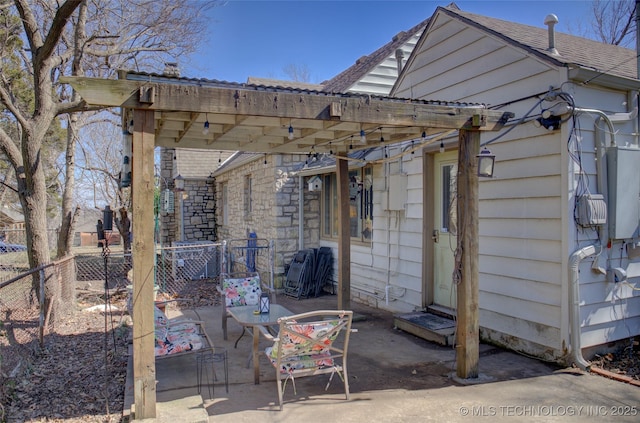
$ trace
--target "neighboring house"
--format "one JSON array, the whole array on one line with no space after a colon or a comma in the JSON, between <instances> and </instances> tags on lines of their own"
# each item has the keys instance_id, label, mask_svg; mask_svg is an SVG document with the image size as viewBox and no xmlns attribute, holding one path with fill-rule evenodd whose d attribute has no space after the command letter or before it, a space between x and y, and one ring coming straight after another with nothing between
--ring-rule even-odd
<instances>
[{"instance_id":1,"label":"neighboring house","mask_svg":"<svg viewBox=\"0 0 640 423\"><path fill-rule=\"evenodd\" d=\"M21 212L14 210L11 206L3 205L0 209L0 240L8 243L19 244L26 244L25 235L24 217Z\"/></svg>"},{"instance_id":2,"label":"neighboring house","mask_svg":"<svg viewBox=\"0 0 640 423\"><path fill-rule=\"evenodd\" d=\"M97 228L98 220L103 220L103 210L95 209L85 209L80 212L75 228L73 244L74 247L99 247L98 241ZM121 241L121 237L114 223L112 230L105 234L108 239L110 245L120 245Z\"/></svg>"},{"instance_id":3,"label":"neighboring house","mask_svg":"<svg viewBox=\"0 0 640 423\"><path fill-rule=\"evenodd\" d=\"M548 360L583 363L581 348L591 347L590 354L608 343L640 335L640 294L636 286L640 275L637 249L640 239L638 230L640 181L637 112L638 81L635 51L574 36L554 32L552 28L538 28L467 13L453 6L436 10L391 93L393 97L477 102L515 113L514 125L497 134L483 134L482 143L496 155L495 178L480 180L479 195L479 297L481 338ZM361 278L380 292L406 290L400 302L417 308L435 305L441 310L455 309L455 236L465 228L455 228L455 184L457 157L454 144L442 154L435 148L425 150L421 165L399 164L408 181L406 206L391 222L404 233L380 237L396 241L389 245L394 273L388 282L374 279L375 271L368 269L369 257L360 259L367 270ZM351 284L359 283L356 271ZM374 221L374 233L382 230Z\"/></svg>"}]
</instances>

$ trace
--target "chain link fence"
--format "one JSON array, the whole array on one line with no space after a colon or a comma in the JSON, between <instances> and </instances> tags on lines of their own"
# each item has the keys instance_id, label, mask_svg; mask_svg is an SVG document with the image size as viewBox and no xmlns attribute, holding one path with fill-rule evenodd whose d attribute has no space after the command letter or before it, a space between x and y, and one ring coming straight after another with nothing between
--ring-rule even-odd
<instances>
[{"instance_id":1,"label":"chain link fence","mask_svg":"<svg viewBox=\"0 0 640 423\"><path fill-rule=\"evenodd\" d=\"M7 382L14 379L26 369L37 352L43 345L45 335L54 329L56 324L75 312L75 264L72 256L26 272L16 277L10 278L0 283L0 399L4 398ZM45 297L49 301L38 301Z\"/></svg>"},{"instance_id":2,"label":"chain link fence","mask_svg":"<svg viewBox=\"0 0 640 423\"><path fill-rule=\"evenodd\" d=\"M131 253L123 251L122 246L76 247L72 256L34 269L29 269L26 247L17 247L3 251L0 243L0 406L4 401L9 386L25 371L43 345L45 336L55 332L57 323L79 311L78 293L84 291L96 292L104 288L112 293L132 289L129 271L133 268ZM155 283L157 292L172 298L190 296L197 301L208 301L215 292L215 284L221 271L239 271L241 266L256 269L266 280L273 279L273 244L253 239L219 243L209 242L176 242L170 247L157 246L156 250ZM39 298L48 298L47 302L40 302ZM203 290L202 295L193 291Z\"/></svg>"}]
</instances>

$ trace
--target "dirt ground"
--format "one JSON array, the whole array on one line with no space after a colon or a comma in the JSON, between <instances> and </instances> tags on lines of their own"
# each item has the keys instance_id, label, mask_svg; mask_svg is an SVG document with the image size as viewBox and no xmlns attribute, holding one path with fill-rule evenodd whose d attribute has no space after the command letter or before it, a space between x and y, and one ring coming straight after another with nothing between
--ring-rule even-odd
<instances>
[{"instance_id":1,"label":"dirt ground","mask_svg":"<svg viewBox=\"0 0 640 423\"><path fill-rule=\"evenodd\" d=\"M126 291L119 291L110 296L110 303L119 310L106 315L102 312L79 312L72 318L55 328L55 333L46 336L46 347L35 359L32 365L21 379L15 381L15 385L0 408L0 421L13 422L118 422L122 420L127 360L127 344L129 337L129 328L123 323L127 320L126 311ZM408 389L425 389L450 384L448 377L452 370L448 364L426 363L423 368L397 368L380 369L373 380L390 387L404 387ZM594 359L594 364L614 373L621 374L640 380L640 348L636 342L625 349ZM193 282L180 297L193 299L198 306L213 305L220 299L207 293L212 291L204 288L201 282ZM104 295L98 292L79 292L81 309L103 303ZM355 380L350 382L352 393L370 388ZM351 368L353 374L358 374L356 366L364 358L356 359L352 351ZM426 373L437 376L426 378L418 376ZM368 324L376 324L374 313ZM427 342L416 337L414 342ZM367 384L372 383L372 379L367 378Z\"/></svg>"}]
</instances>

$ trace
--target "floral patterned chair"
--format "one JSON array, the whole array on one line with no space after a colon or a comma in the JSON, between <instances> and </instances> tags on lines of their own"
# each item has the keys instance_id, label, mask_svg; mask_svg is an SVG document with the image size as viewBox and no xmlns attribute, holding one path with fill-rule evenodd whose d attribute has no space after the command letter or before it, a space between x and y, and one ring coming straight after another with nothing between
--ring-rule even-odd
<instances>
[{"instance_id":1,"label":"floral patterned chair","mask_svg":"<svg viewBox=\"0 0 640 423\"><path fill-rule=\"evenodd\" d=\"M266 354L276 371L279 405L283 410L283 396L286 383L290 378L295 393L295 377L300 377L324 374L331 374L324 390L327 390L336 372L343 381L346 399L350 398L347 369L347 356L353 311L327 310L320 310L294 315L279 319L279 331L277 337L273 338L274 344L266 349ZM340 336L342 342L336 343Z\"/></svg>"},{"instance_id":2,"label":"floral patterned chair","mask_svg":"<svg viewBox=\"0 0 640 423\"><path fill-rule=\"evenodd\" d=\"M222 327L224 340L227 340L227 318L229 317L228 308L232 307L252 305L258 307L260 298L263 289L260 278L259 273L255 272L238 272L236 273L222 273L220 276L220 283L218 290L222 297ZM236 345L245 332L244 326L243 331L236 343Z\"/></svg>"},{"instance_id":3,"label":"floral patterned chair","mask_svg":"<svg viewBox=\"0 0 640 423\"><path fill-rule=\"evenodd\" d=\"M155 346L155 355L156 359L160 359L194 352L201 349L214 347L204 328L204 322L182 318L170 319L156 306L154 310Z\"/></svg>"}]
</instances>

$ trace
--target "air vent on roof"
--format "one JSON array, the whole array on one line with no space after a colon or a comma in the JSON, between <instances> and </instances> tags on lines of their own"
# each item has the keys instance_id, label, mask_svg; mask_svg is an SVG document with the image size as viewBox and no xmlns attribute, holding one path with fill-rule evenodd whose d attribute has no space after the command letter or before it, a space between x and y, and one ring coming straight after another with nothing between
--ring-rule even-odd
<instances>
[{"instance_id":1,"label":"air vent on roof","mask_svg":"<svg viewBox=\"0 0 640 423\"><path fill-rule=\"evenodd\" d=\"M396 57L398 76L401 73L403 66L404 53L402 49L398 48L395 52L395 57Z\"/></svg>"},{"instance_id":2,"label":"air vent on roof","mask_svg":"<svg viewBox=\"0 0 640 423\"><path fill-rule=\"evenodd\" d=\"M545 17L544 24L548 26L548 38L549 46L547 50L554 55L559 55L558 51L555 47L555 31L554 27L559 21L556 15L550 14Z\"/></svg>"},{"instance_id":3,"label":"air vent on roof","mask_svg":"<svg viewBox=\"0 0 640 423\"><path fill-rule=\"evenodd\" d=\"M177 63L173 62L167 62L163 71L163 75L165 76L178 77L180 76L180 71Z\"/></svg>"}]
</instances>

